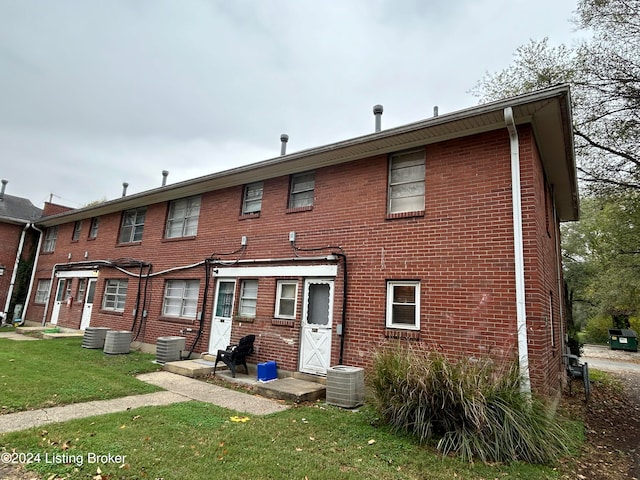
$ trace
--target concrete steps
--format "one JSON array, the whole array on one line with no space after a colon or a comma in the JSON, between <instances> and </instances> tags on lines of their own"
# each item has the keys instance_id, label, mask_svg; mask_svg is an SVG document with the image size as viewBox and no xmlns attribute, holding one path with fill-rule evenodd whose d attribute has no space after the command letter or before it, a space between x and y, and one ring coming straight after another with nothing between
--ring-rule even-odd
<instances>
[{"instance_id":1,"label":"concrete steps","mask_svg":"<svg viewBox=\"0 0 640 480\"><path fill-rule=\"evenodd\" d=\"M291 376L286 376L265 382L257 381L255 365L249 364L249 374L237 372L235 379L223 363L219 363L216 373L216 377L227 382L249 387L255 393L268 398L283 400L295 403L310 402L325 398L326 392L326 378L300 374L295 374ZM163 369L169 372L193 378L201 378L213 373L215 358L205 354L202 359L186 360L166 363ZM240 371L245 370L240 366Z\"/></svg>"}]
</instances>

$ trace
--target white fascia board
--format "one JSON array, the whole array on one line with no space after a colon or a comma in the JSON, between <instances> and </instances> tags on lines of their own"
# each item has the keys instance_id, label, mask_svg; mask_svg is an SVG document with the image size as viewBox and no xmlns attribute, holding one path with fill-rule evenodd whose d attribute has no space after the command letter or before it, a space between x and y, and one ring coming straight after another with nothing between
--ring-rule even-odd
<instances>
[{"instance_id":1,"label":"white fascia board","mask_svg":"<svg viewBox=\"0 0 640 480\"><path fill-rule=\"evenodd\" d=\"M315 265L309 266L299 265L277 266L239 266L225 267L217 264L211 276L218 277L337 277L337 265Z\"/></svg>"}]
</instances>

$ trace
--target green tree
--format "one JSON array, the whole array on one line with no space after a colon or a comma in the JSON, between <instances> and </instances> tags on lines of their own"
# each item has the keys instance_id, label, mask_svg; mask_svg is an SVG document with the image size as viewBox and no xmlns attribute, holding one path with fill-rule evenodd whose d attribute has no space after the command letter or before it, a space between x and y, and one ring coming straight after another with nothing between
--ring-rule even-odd
<instances>
[{"instance_id":1,"label":"green tree","mask_svg":"<svg viewBox=\"0 0 640 480\"><path fill-rule=\"evenodd\" d=\"M574 130L580 178L592 192L608 192L621 189L640 189L640 59L640 0L579 0L574 23L589 36L576 46L551 46L547 38L539 41L533 40L517 49L513 63L501 72L487 74L471 91L483 102L527 92L562 83L571 84L574 109Z\"/></svg>"}]
</instances>

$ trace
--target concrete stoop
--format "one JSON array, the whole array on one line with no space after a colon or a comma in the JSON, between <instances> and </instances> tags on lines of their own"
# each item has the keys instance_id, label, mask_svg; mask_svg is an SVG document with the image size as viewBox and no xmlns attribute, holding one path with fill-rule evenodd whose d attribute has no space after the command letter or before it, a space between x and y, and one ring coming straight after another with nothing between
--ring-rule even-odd
<instances>
[{"instance_id":1,"label":"concrete stoop","mask_svg":"<svg viewBox=\"0 0 640 480\"><path fill-rule=\"evenodd\" d=\"M320 382L327 381L322 377L314 377L307 375L302 375L303 378L297 378L298 374L291 376L286 376L265 382L257 380L255 365L249 364L249 374L243 372L244 368L240 366L240 372L235 372L237 377L233 378L231 372L223 363L219 363L216 373L217 377L228 382L246 386L256 393L267 398L287 401L296 403L317 401L326 397L326 385ZM202 359L198 359L168 362L164 366L164 370L173 373L188 377L195 378L203 377L213 373L215 358L205 355Z\"/></svg>"},{"instance_id":2,"label":"concrete stoop","mask_svg":"<svg viewBox=\"0 0 640 480\"><path fill-rule=\"evenodd\" d=\"M49 325L45 326L24 326L16 327L15 332L22 335L28 334L36 337L45 339L68 338L83 337L84 332L80 330L76 330L62 327L57 327L54 325ZM57 328L60 332L47 332L47 330L52 330Z\"/></svg>"}]
</instances>

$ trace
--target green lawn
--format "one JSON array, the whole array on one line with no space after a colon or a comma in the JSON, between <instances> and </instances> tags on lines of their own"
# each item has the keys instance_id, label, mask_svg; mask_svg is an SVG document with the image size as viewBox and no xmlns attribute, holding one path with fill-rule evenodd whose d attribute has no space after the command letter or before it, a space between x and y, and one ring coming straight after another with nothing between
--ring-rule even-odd
<instances>
[{"instance_id":1,"label":"green lawn","mask_svg":"<svg viewBox=\"0 0 640 480\"><path fill-rule=\"evenodd\" d=\"M556 479L560 474L554 468L527 464L498 465L468 464L452 458L443 458L431 447L418 444L414 439L392 433L385 427L378 424L370 410L348 411L320 403L297 406L273 415L246 417L241 413L198 402L187 402L164 407L147 407L0 435L0 455L10 453L35 460L26 467L35 471L44 479L178 479L182 480L214 478L235 479L447 479L455 478L474 479L514 478L523 479ZM82 349L78 339L19 342L0 339L0 379L3 413L39 407L149 392L157 389L136 380L132 375L157 369L150 355L132 353L128 355L108 356L97 350ZM112 460L96 457L110 455Z\"/></svg>"},{"instance_id":2,"label":"green lawn","mask_svg":"<svg viewBox=\"0 0 640 480\"><path fill-rule=\"evenodd\" d=\"M16 341L0 338L0 414L94 400L115 398L132 394L149 393L160 389L134 378L136 374L159 370L160 366L152 363L154 356L133 351L127 355L106 355L100 350L81 348L81 339L77 338L33 341Z\"/></svg>"},{"instance_id":3,"label":"green lawn","mask_svg":"<svg viewBox=\"0 0 640 480\"><path fill-rule=\"evenodd\" d=\"M368 412L352 412L319 404L295 407L283 412L263 417L239 417L247 422L233 422L237 412L198 402L188 402L165 407L146 407L130 411L68 422L0 436L0 442L8 450L40 456L40 463L32 463L28 468L38 471L44 479L54 475L68 479L87 479L101 472L102 478L199 480L210 478L239 479L448 479L456 478L473 479L514 478L525 479L558 479L558 473L551 468L519 464L509 466L470 464L437 455L433 449L416 444L412 439L392 434L385 428L372 426ZM89 463L95 455L124 456L113 463Z\"/></svg>"}]
</instances>

